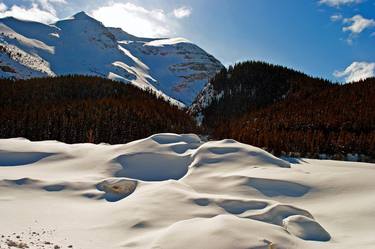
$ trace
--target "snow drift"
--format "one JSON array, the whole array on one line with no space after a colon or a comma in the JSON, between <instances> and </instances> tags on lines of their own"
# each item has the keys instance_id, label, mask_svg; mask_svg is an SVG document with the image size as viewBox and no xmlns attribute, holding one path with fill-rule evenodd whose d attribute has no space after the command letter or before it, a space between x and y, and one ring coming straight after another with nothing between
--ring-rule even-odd
<instances>
[{"instance_id":1,"label":"snow drift","mask_svg":"<svg viewBox=\"0 0 375 249\"><path fill-rule=\"evenodd\" d=\"M24 245L34 248L58 246L64 248L71 246L75 248L214 248L226 249L273 248L371 248L375 241L372 235L374 219L375 165L332 161L296 160L292 163L279 159L260 149L231 140L203 142L195 135L158 134L145 139L122 145L65 144L53 141L31 142L25 139L1 139L0 145L0 247L13 244Z\"/></svg>"}]
</instances>

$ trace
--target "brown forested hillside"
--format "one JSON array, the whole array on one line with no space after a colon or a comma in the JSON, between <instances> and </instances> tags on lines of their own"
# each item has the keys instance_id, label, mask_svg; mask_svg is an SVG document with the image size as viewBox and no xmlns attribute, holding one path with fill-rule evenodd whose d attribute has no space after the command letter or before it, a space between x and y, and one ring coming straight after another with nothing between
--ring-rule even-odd
<instances>
[{"instance_id":1,"label":"brown forested hillside","mask_svg":"<svg viewBox=\"0 0 375 249\"><path fill-rule=\"evenodd\" d=\"M91 142L98 143L104 142L113 144L126 142L146 137L155 133L168 132L185 133L197 131L193 119L181 110L150 93L131 86L97 77L71 76L64 77L35 79L15 81L9 80L0 80L0 138L23 137L33 140L57 140L69 143Z\"/></svg>"},{"instance_id":2,"label":"brown forested hillside","mask_svg":"<svg viewBox=\"0 0 375 249\"><path fill-rule=\"evenodd\" d=\"M222 93L219 99L214 97L212 103L208 106L204 108L202 113L204 117L203 124L209 131L213 128L222 126L222 123L231 119L236 119L248 112L263 108L287 97L292 94L303 91L307 94L313 93L331 85L331 83L325 80L310 77L300 72L283 67L262 62L250 61L236 64L234 67L224 68L210 81L216 93Z\"/></svg>"},{"instance_id":3,"label":"brown forested hillside","mask_svg":"<svg viewBox=\"0 0 375 249\"><path fill-rule=\"evenodd\" d=\"M283 67L262 62L250 61L237 64L221 71L210 82L214 90L208 105L196 109L202 112L197 114L203 116L202 124L203 128L214 139L230 138L266 149L278 155L294 155L317 158L322 154L327 154L330 158L345 159L348 154L358 154L361 160L375 160L375 78L344 85L334 84L326 80L315 78L294 70Z\"/></svg>"},{"instance_id":4,"label":"brown forested hillside","mask_svg":"<svg viewBox=\"0 0 375 249\"><path fill-rule=\"evenodd\" d=\"M278 155L292 152L309 157L317 157L321 154L333 155L338 159L343 158L348 154L362 154L375 159L375 77L364 81L343 85L330 85L317 92L309 94L298 92L267 107L249 112L237 119L228 120L225 125L217 127L213 130L213 137L218 138L230 137L246 143L266 148ZM362 160L369 160L369 158L362 158Z\"/></svg>"}]
</instances>

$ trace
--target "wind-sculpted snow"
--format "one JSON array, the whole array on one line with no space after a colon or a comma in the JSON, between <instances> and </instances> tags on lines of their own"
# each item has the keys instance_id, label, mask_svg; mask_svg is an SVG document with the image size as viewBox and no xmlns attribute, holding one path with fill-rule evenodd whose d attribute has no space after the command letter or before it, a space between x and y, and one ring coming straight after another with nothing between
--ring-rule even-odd
<instances>
[{"instance_id":1,"label":"wind-sculpted snow","mask_svg":"<svg viewBox=\"0 0 375 249\"><path fill-rule=\"evenodd\" d=\"M30 248L39 248L35 241L52 241L57 247L66 248L71 245L75 248L183 248L228 249L283 248L287 249L314 248L370 248L375 241L372 234L375 186L373 182L375 171L374 165L327 161L304 160L292 165L258 148L229 140L203 142L195 135L158 134L148 138L123 145L104 145L82 144L70 145L52 141L33 142L23 139L0 139L0 221L0 247L6 247L10 240L25 243ZM37 238L22 236L30 233ZM45 230L52 231L48 233L36 232Z\"/></svg>"},{"instance_id":2,"label":"wind-sculpted snow","mask_svg":"<svg viewBox=\"0 0 375 249\"><path fill-rule=\"evenodd\" d=\"M3 166L19 166L32 164L41 160L48 157L53 155L52 153L36 152L22 152L2 151L0 149L0 167Z\"/></svg>"},{"instance_id":3,"label":"wind-sculpted snow","mask_svg":"<svg viewBox=\"0 0 375 249\"><path fill-rule=\"evenodd\" d=\"M279 196L300 197L304 195L309 192L309 187L296 183L285 181L257 178L250 178L248 184L250 186L256 189L260 192L266 196L270 197Z\"/></svg>"},{"instance_id":4,"label":"wind-sculpted snow","mask_svg":"<svg viewBox=\"0 0 375 249\"><path fill-rule=\"evenodd\" d=\"M329 241L331 238L328 232L318 223L314 220L305 216L297 215L293 215L284 220L284 224L283 225L287 231L296 236L300 237L301 239L308 240L325 241Z\"/></svg>"},{"instance_id":5,"label":"wind-sculpted snow","mask_svg":"<svg viewBox=\"0 0 375 249\"><path fill-rule=\"evenodd\" d=\"M47 25L35 22L23 21L10 17L0 19L0 77L11 78L25 78L75 74L99 76L132 84L143 89L150 89L171 102L178 105L190 105L209 79L215 75L217 71L223 67L221 63L212 56L197 46L182 38L162 39L152 39L135 37L119 29L105 27L102 23L82 12L67 19L61 20L51 25Z\"/></svg>"},{"instance_id":6,"label":"wind-sculpted snow","mask_svg":"<svg viewBox=\"0 0 375 249\"><path fill-rule=\"evenodd\" d=\"M162 181L172 179L177 180L183 177L187 173L190 162L190 158L187 156L183 157L176 155L172 155L156 153L136 153L138 154L122 155L115 160L122 165L123 169L117 172L116 176L121 177L126 177L146 181Z\"/></svg>"}]
</instances>

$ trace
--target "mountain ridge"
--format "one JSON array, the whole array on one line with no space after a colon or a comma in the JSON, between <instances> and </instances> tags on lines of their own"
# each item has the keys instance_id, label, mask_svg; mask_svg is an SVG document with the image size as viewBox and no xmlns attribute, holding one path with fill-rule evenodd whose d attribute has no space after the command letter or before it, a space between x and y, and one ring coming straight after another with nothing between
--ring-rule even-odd
<instances>
[{"instance_id":1,"label":"mountain ridge","mask_svg":"<svg viewBox=\"0 0 375 249\"><path fill-rule=\"evenodd\" d=\"M21 20L11 17L0 19L0 46L1 50L0 57L0 77L6 78L23 79L39 77L73 74L99 76L135 85L143 89L150 89L167 100L179 106L189 106L210 78L214 76L223 66L218 60L196 45L184 39L168 38L143 38L134 36L119 28L106 27L100 22L84 12L80 12L72 16L49 25L35 22Z\"/></svg>"}]
</instances>

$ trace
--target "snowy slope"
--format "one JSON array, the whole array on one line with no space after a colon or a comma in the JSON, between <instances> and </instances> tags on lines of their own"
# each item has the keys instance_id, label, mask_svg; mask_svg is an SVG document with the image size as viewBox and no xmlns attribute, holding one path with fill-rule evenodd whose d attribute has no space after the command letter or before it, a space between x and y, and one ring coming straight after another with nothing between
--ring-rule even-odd
<instances>
[{"instance_id":1,"label":"snowy slope","mask_svg":"<svg viewBox=\"0 0 375 249\"><path fill-rule=\"evenodd\" d=\"M115 248L246 249L356 248L367 249L373 248L375 241L373 233L375 202L375 165L371 164L297 159L286 161L279 159L260 149L230 140L203 142L195 135L158 134L151 137L124 145L101 145L83 144L69 145L53 141L33 142L23 139L0 139L0 248L6 248L6 244L26 245L33 248L52 248L56 245L66 248L70 245L74 248L90 249Z\"/></svg>"},{"instance_id":2,"label":"snowy slope","mask_svg":"<svg viewBox=\"0 0 375 249\"><path fill-rule=\"evenodd\" d=\"M201 125L204 117L203 113L204 109L210 106L214 100L215 100L219 101L223 96L224 95L224 91L219 92L214 89L213 85L209 82L205 86L200 93L199 93L194 101L189 108L188 111L191 115L195 117L198 124L199 125Z\"/></svg>"},{"instance_id":3,"label":"snowy slope","mask_svg":"<svg viewBox=\"0 0 375 249\"><path fill-rule=\"evenodd\" d=\"M179 101L189 106L205 84L222 66L220 62L197 46L182 38L168 39L157 39L139 38L126 33L120 29L106 27L100 22L82 12L73 16L50 25L20 20L10 17L0 19L0 77L24 78L50 76L71 74L96 75L133 84L143 89L150 88L166 98Z\"/></svg>"}]
</instances>

